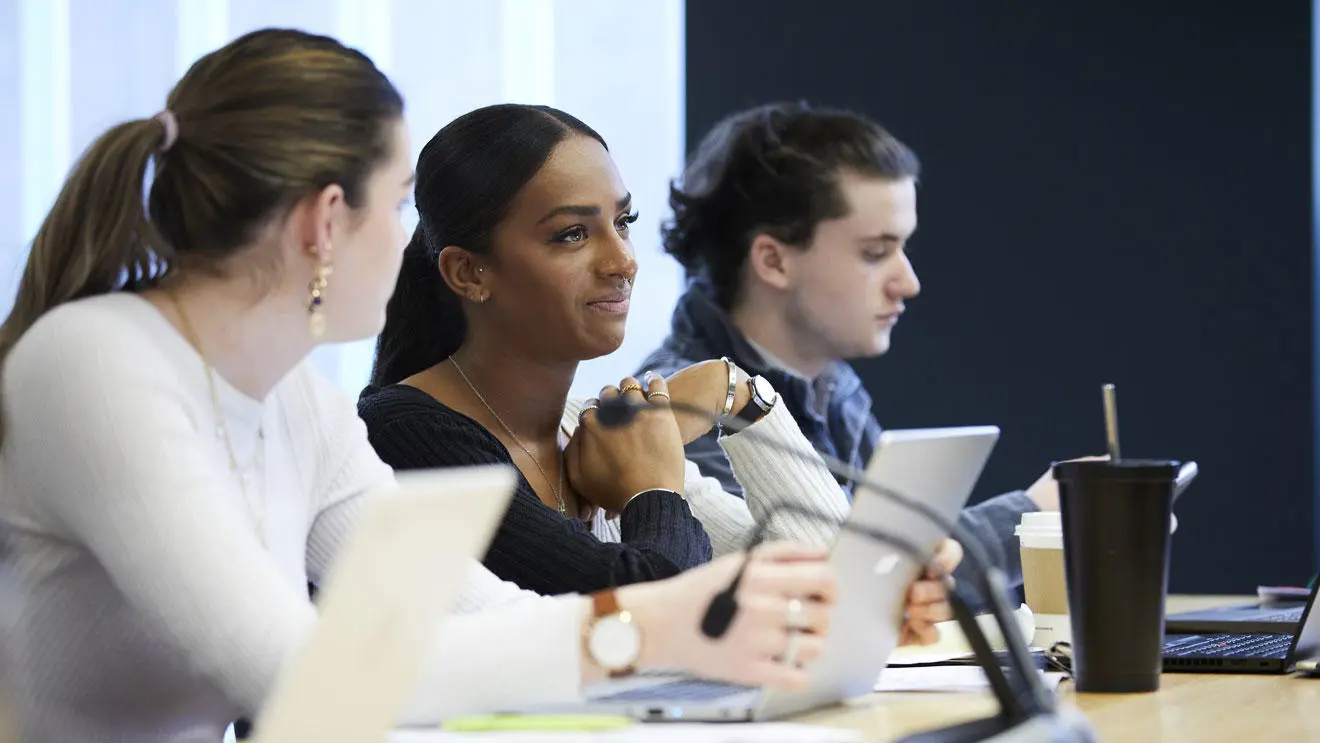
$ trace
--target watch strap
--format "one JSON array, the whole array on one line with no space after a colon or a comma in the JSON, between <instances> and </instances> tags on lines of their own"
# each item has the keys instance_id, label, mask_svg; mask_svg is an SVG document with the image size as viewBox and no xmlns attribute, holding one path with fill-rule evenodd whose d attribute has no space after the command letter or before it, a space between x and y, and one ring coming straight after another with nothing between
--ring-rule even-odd
<instances>
[{"instance_id":1,"label":"watch strap","mask_svg":"<svg viewBox=\"0 0 1320 743\"><path fill-rule=\"evenodd\" d=\"M620 608L617 599L615 589L605 589L594 593L591 595L593 607L593 622L597 620L610 615L620 613Z\"/></svg>"}]
</instances>

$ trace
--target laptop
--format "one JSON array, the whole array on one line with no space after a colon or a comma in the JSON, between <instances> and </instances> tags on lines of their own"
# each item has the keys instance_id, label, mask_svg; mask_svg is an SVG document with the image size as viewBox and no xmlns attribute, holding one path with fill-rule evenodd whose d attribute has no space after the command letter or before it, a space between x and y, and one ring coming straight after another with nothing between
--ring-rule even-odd
<instances>
[{"instance_id":1,"label":"laptop","mask_svg":"<svg viewBox=\"0 0 1320 743\"><path fill-rule=\"evenodd\" d=\"M1242 626L1251 626L1250 622L1228 624L1235 632L1191 632L1170 630L1175 624L1167 625L1163 653L1163 671L1169 672L1246 673L1281 674L1290 672L1300 665L1309 670L1320 653L1320 616L1313 611L1317 591L1313 588L1307 602L1302 606L1301 621L1286 632L1271 631L1257 632L1242 630Z\"/></svg>"},{"instance_id":2,"label":"laptop","mask_svg":"<svg viewBox=\"0 0 1320 743\"><path fill-rule=\"evenodd\" d=\"M647 721L746 721L776 719L870 693L898 642L907 590L924 568L891 546L842 529L829 557L837 572L839 592L830 631L822 656L810 665L811 679L807 688L793 692L764 690L668 674L642 675L585 689L587 701L574 710L625 715ZM994 426L884 431L865 472L870 480L924 502L953 521L970 495L1000 434ZM947 534L945 530L871 490L856 488L849 523L904 536L923 552L932 553Z\"/></svg>"},{"instance_id":3,"label":"laptop","mask_svg":"<svg viewBox=\"0 0 1320 743\"><path fill-rule=\"evenodd\" d=\"M307 740L330 743L384 740L403 710L436 632L473 565L484 552L506 510L515 485L512 467L498 466L408 471L397 474L397 488L373 498L331 569L318 598L319 620L310 638L284 668L254 727L255 743Z\"/></svg>"}]
</instances>

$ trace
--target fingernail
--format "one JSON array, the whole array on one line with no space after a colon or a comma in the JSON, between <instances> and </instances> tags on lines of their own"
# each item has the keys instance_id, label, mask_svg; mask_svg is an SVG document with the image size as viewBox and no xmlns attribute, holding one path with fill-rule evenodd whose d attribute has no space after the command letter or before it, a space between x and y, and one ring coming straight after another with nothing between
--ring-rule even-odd
<instances>
[{"instance_id":1,"label":"fingernail","mask_svg":"<svg viewBox=\"0 0 1320 743\"><path fill-rule=\"evenodd\" d=\"M660 376L657 373L651 370L647 370L643 376L643 380L648 386Z\"/></svg>"}]
</instances>

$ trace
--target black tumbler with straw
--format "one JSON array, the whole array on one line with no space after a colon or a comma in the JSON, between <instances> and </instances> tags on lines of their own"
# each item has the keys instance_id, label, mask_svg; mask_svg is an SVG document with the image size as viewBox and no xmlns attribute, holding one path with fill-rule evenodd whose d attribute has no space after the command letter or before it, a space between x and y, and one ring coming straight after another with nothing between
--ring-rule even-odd
<instances>
[{"instance_id":1,"label":"black tumbler with straw","mask_svg":"<svg viewBox=\"0 0 1320 743\"><path fill-rule=\"evenodd\" d=\"M1072 668L1078 692L1142 692L1158 690L1160 682L1165 602L1171 541L1170 530L1173 499L1180 461L1122 459L1120 452L1115 387L1106 383L1103 393L1108 460L1057 462L1052 468L1060 493L1069 612L1072 629Z\"/></svg>"}]
</instances>

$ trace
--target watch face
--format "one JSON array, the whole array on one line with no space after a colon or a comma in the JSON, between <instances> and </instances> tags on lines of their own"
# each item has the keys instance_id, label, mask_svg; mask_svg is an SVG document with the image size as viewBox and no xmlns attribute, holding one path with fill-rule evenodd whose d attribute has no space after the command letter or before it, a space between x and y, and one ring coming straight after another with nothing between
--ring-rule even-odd
<instances>
[{"instance_id":1,"label":"watch face","mask_svg":"<svg viewBox=\"0 0 1320 743\"><path fill-rule=\"evenodd\" d=\"M588 643L588 649L595 662L607 670L617 670L631 667L636 663L640 650L641 640L639 630L633 622L625 620L618 615L609 615L601 618L593 624Z\"/></svg>"},{"instance_id":2,"label":"watch face","mask_svg":"<svg viewBox=\"0 0 1320 743\"><path fill-rule=\"evenodd\" d=\"M753 384L755 388L756 394L767 406L773 405L777 397L777 393L770 382L765 378L759 375L753 378Z\"/></svg>"}]
</instances>

